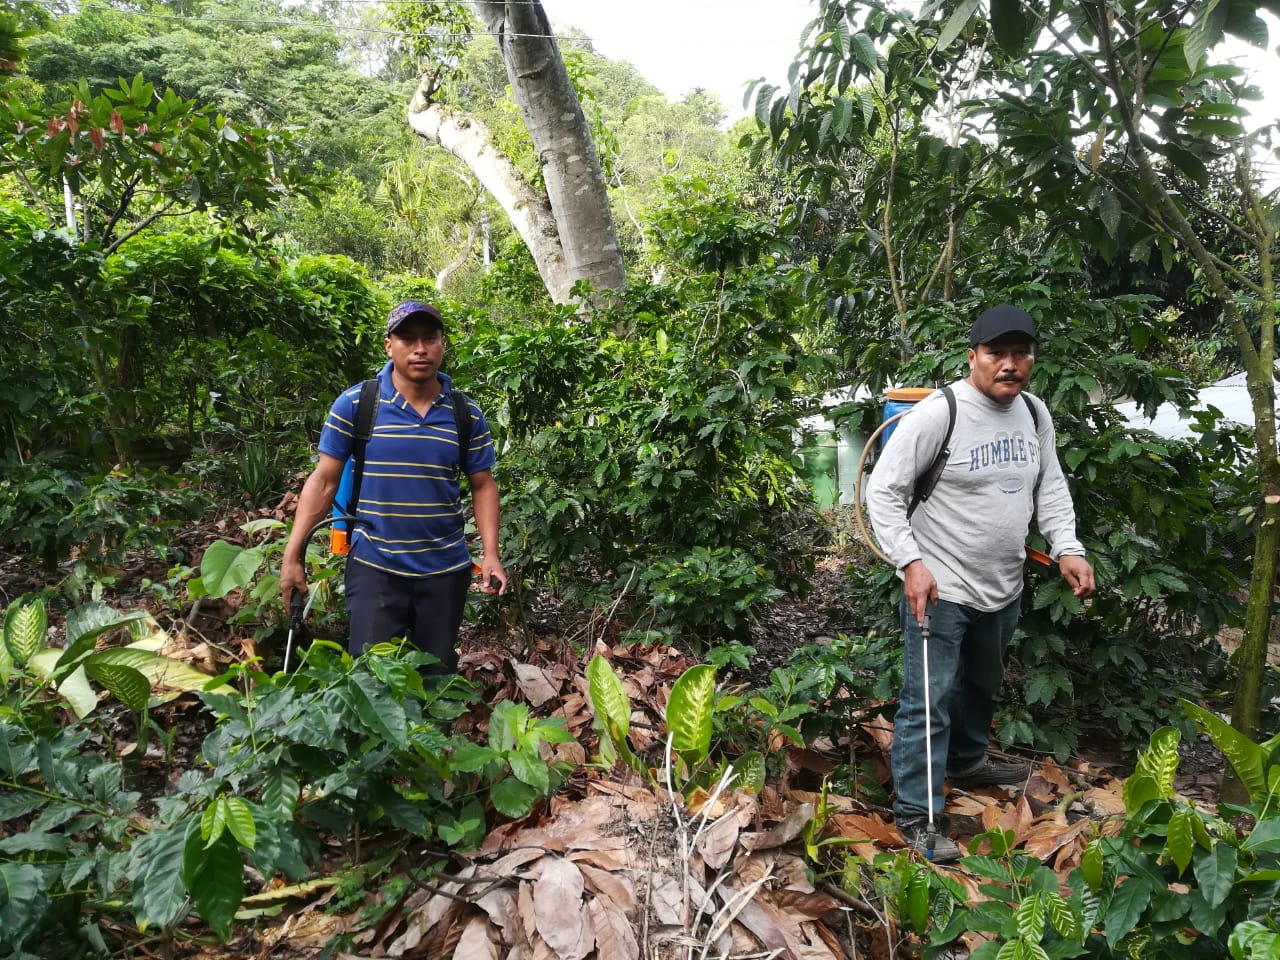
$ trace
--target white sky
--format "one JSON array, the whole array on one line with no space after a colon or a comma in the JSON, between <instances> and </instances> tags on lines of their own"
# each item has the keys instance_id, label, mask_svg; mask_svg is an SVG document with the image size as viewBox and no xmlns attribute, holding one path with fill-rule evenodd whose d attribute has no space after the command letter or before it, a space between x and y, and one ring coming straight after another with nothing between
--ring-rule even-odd
<instances>
[{"instance_id":1,"label":"white sky","mask_svg":"<svg viewBox=\"0 0 1280 960\"><path fill-rule=\"evenodd\" d=\"M758 77L785 87L788 67L799 48L799 38L805 26L817 15L817 3L806 0L647 0L643 5L615 0L541 0L555 28L576 27L590 36L597 52L611 59L631 61L644 77L675 101L697 86L718 94L732 121L747 114L741 103L747 82ZM1265 100L1251 105L1256 121L1263 124L1280 118L1280 59L1275 52L1280 40L1280 23L1264 14L1271 27L1270 50L1264 52L1228 38L1227 47L1212 54L1216 58L1225 56L1224 49L1242 57L1240 64L1258 72L1258 79L1269 93Z\"/></svg>"},{"instance_id":2,"label":"white sky","mask_svg":"<svg viewBox=\"0 0 1280 960\"><path fill-rule=\"evenodd\" d=\"M670 99L677 100L694 87L703 87L718 95L731 121L747 114L741 105L747 82L760 76L779 86L786 84L787 70L799 47L799 38L805 26L817 15L818 5L804 0L647 0L643 3L624 3L619 0L541 0L554 28L577 27L591 37L597 53L612 59L629 61Z\"/></svg>"}]
</instances>

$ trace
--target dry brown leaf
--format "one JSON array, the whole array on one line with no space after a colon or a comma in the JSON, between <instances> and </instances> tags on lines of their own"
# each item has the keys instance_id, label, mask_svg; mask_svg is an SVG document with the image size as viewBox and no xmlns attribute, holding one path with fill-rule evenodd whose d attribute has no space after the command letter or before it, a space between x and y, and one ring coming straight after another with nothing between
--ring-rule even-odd
<instances>
[{"instance_id":1,"label":"dry brown leaf","mask_svg":"<svg viewBox=\"0 0 1280 960\"><path fill-rule=\"evenodd\" d=\"M587 760L587 753L582 744L575 740L552 744L545 741L541 746L541 752L545 760L549 763L565 762L575 769L584 766Z\"/></svg>"},{"instance_id":2,"label":"dry brown leaf","mask_svg":"<svg viewBox=\"0 0 1280 960\"><path fill-rule=\"evenodd\" d=\"M512 662L519 688L527 700L535 707L540 707L548 701L559 696L560 688L558 684L553 684L544 670L531 664Z\"/></svg>"},{"instance_id":3,"label":"dry brown leaf","mask_svg":"<svg viewBox=\"0 0 1280 960\"><path fill-rule=\"evenodd\" d=\"M833 835L859 841L869 839L886 846L897 846L903 842L896 827L887 823L881 818L873 814L866 815L858 814L837 814L827 818L827 831L829 836Z\"/></svg>"},{"instance_id":4,"label":"dry brown leaf","mask_svg":"<svg viewBox=\"0 0 1280 960\"><path fill-rule=\"evenodd\" d=\"M618 873L629 869L634 866L635 859L630 847L622 849L606 850L587 850L571 852L568 856L570 860L579 864L589 864L604 871Z\"/></svg>"},{"instance_id":5,"label":"dry brown leaf","mask_svg":"<svg viewBox=\"0 0 1280 960\"><path fill-rule=\"evenodd\" d=\"M611 909L618 910L628 917L634 916L637 906L637 898L635 889L630 877L623 873L614 873L579 861L578 866L582 873L587 889L610 902Z\"/></svg>"},{"instance_id":6,"label":"dry brown leaf","mask_svg":"<svg viewBox=\"0 0 1280 960\"><path fill-rule=\"evenodd\" d=\"M976 796L968 794L954 794L947 804L947 812L963 816L982 816L986 809L997 804L995 798L983 796Z\"/></svg>"},{"instance_id":7,"label":"dry brown leaf","mask_svg":"<svg viewBox=\"0 0 1280 960\"><path fill-rule=\"evenodd\" d=\"M539 848L529 847L514 850L504 855L487 866L479 868L479 872L486 876L495 877L508 877L513 875L522 867L546 855L545 851Z\"/></svg>"},{"instance_id":8,"label":"dry brown leaf","mask_svg":"<svg viewBox=\"0 0 1280 960\"><path fill-rule=\"evenodd\" d=\"M603 899L592 899L587 907L596 936L596 948L597 960L638 960L640 953L633 926L628 917L614 910Z\"/></svg>"},{"instance_id":9,"label":"dry brown leaf","mask_svg":"<svg viewBox=\"0 0 1280 960\"><path fill-rule=\"evenodd\" d=\"M787 795L789 800L802 803L807 802L813 804L816 810L819 804L825 803L828 812L832 814L843 814L850 813L857 809L857 806L851 798L831 793L824 795L816 792L796 789L790 789Z\"/></svg>"},{"instance_id":10,"label":"dry brown leaf","mask_svg":"<svg viewBox=\"0 0 1280 960\"><path fill-rule=\"evenodd\" d=\"M893 740L893 725L882 717L878 717L875 721L862 725L862 729L867 733L877 747L887 756L891 755Z\"/></svg>"},{"instance_id":11,"label":"dry brown leaf","mask_svg":"<svg viewBox=\"0 0 1280 960\"><path fill-rule=\"evenodd\" d=\"M738 879L743 886L747 886L772 873L779 853L775 848L754 853L745 851L739 854L734 863L734 871Z\"/></svg>"},{"instance_id":12,"label":"dry brown leaf","mask_svg":"<svg viewBox=\"0 0 1280 960\"><path fill-rule=\"evenodd\" d=\"M754 814L754 805L744 804L723 815L698 837L697 849L706 865L715 870L719 870L731 857L736 846L741 830L752 821Z\"/></svg>"},{"instance_id":13,"label":"dry brown leaf","mask_svg":"<svg viewBox=\"0 0 1280 960\"><path fill-rule=\"evenodd\" d=\"M525 936L526 941L531 943L537 936L536 920L533 897L533 883L528 881L522 881L519 886L517 901L518 907L518 913Z\"/></svg>"},{"instance_id":14,"label":"dry brown leaf","mask_svg":"<svg viewBox=\"0 0 1280 960\"><path fill-rule=\"evenodd\" d=\"M758 833L745 833L740 836L740 841L747 850L757 850L784 845L797 838L805 827L813 818L815 810L812 804L801 803L789 812L783 821L771 830Z\"/></svg>"},{"instance_id":15,"label":"dry brown leaf","mask_svg":"<svg viewBox=\"0 0 1280 960\"><path fill-rule=\"evenodd\" d=\"M765 901L759 893L744 903L737 910L736 920L749 930L761 943L765 951L781 950L784 955L798 956L795 949L800 945L798 924L791 921ZM733 902L742 891L736 886L727 882L718 889L717 894L725 904ZM792 927L791 931L783 930L784 926Z\"/></svg>"},{"instance_id":16,"label":"dry brown leaf","mask_svg":"<svg viewBox=\"0 0 1280 960\"><path fill-rule=\"evenodd\" d=\"M1105 788L1092 788L1086 791L1081 799L1091 816L1099 818L1122 815L1126 812L1121 792L1122 788L1118 783L1115 789Z\"/></svg>"},{"instance_id":17,"label":"dry brown leaf","mask_svg":"<svg viewBox=\"0 0 1280 960\"><path fill-rule=\"evenodd\" d=\"M491 927L486 917L482 915L471 917L463 929L453 954L453 960L500 960L501 956L498 946L491 937Z\"/></svg>"},{"instance_id":18,"label":"dry brown leaf","mask_svg":"<svg viewBox=\"0 0 1280 960\"><path fill-rule=\"evenodd\" d=\"M1043 818L1030 829L1022 840L1022 846L1029 853L1043 862L1047 862L1061 848L1072 843L1084 830L1091 827L1090 821L1081 820L1074 824L1068 824L1063 814L1055 812L1051 817Z\"/></svg>"},{"instance_id":19,"label":"dry brown leaf","mask_svg":"<svg viewBox=\"0 0 1280 960\"><path fill-rule=\"evenodd\" d=\"M560 858L550 858L544 863L541 875L533 885L533 905L537 931L561 960L581 960L593 949L594 937L587 928L582 903L584 884L582 872L576 864Z\"/></svg>"},{"instance_id":20,"label":"dry brown leaf","mask_svg":"<svg viewBox=\"0 0 1280 960\"><path fill-rule=\"evenodd\" d=\"M775 878L775 886L802 893L812 893L815 889L810 880L808 868L805 861L802 857L789 853L779 851L777 858L772 871Z\"/></svg>"},{"instance_id":21,"label":"dry brown leaf","mask_svg":"<svg viewBox=\"0 0 1280 960\"><path fill-rule=\"evenodd\" d=\"M518 891L514 888L508 886L490 890L476 901L476 905L483 910L491 922L501 929L503 942L510 944L518 944L524 941L525 937L519 914Z\"/></svg>"},{"instance_id":22,"label":"dry brown leaf","mask_svg":"<svg viewBox=\"0 0 1280 960\"><path fill-rule=\"evenodd\" d=\"M406 914L406 928L403 934L392 942L387 951L389 956L400 956L409 950L415 949L436 926L450 924L453 919L463 908L463 904L446 896L434 895L420 907ZM461 889L460 885L451 882L440 884L441 889L454 894ZM468 866L457 874L458 879L468 879L475 871L475 866Z\"/></svg>"},{"instance_id":23,"label":"dry brown leaf","mask_svg":"<svg viewBox=\"0 0 1280 960\"><path fill-rule=\"evenodd\" d=\"M791 916L799 915L816 921L834 909L838 909L839 903L828 895L816 893L807 893L785 889L781 889L768 892L768 900L781 910Z\"/></svg>"},{"instance_id":24,"label":"dry brown leaf","mask_svg":"<svg viewBox=\"0 0 1280 960\"><path fill-rule=\"evenodd\" d=\"M1051 757L1047 757L1040 763L1037 775L1055 786L1062 795L1071 793L1073 789L1069 776L1056 763Z\"/></svg>"},{"instance_id":25,"label":"dry brown leaf","mask_svg":"<svg viewBox=\"0 0 1280 960\"><path fill-rule=\"evenodd\" d=\"M658 923L677 925L683 927L684 919L684 897L682 887L674 878L664 874L654 874L650 888L649 911Z\"/></svg>"}]
</instances>

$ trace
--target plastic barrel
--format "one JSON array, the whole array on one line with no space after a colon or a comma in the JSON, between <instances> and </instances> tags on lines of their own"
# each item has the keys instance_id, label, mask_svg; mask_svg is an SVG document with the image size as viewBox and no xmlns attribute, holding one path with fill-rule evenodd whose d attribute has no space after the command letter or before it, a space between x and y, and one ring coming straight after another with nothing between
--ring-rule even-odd
<instances>
[{"instance_id":1,"label":"plastic barrel","mask_svg":"<svg viewBox=\"0 0 1280 960\"><path fill-rule=\"evenodd\" d=\"M886 391L886 401L882 419L885 421L912 408L915 404L936 392L934 388L894 388ZM884 449L897 426L896 421L885 428L880 437L881 449Z\"/></svg>"}]
</instances>

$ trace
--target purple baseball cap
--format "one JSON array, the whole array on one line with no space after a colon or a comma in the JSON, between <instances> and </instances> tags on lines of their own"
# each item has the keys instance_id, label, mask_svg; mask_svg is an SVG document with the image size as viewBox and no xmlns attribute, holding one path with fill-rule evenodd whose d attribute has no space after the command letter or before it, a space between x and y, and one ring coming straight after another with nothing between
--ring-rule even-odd
<instances>
[{"instance_id":1,"label":"purple baseball cap","mask_svg":"<svg viewBox=\"0 0 1280 960\"><path fill-rule=\"evenodd\" d=\"M419 317L437 325L443 334L444 328L444 322L441 314L435 306L418 300L406 300L394 306L389 313L386 328L386 335L391 335L403 323L411 317Z\"/></svg>"}]
</instances>

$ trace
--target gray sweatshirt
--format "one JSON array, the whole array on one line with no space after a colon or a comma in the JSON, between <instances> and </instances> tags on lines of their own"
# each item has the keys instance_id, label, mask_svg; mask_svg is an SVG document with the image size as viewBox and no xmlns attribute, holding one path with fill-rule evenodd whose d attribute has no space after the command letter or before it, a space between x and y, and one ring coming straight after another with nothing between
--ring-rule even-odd
<instances>
[{"instance_id":1,"label":"gray sweatshirt","mask_svg":"<svg viewBox=\"0 0 1280 960\"><path fill-rule=\"evenodd\" d=\"M876 538L903 578L903 569L920 558L937 581L939 598L987 612L1001 609L1020 596L1023 587L1024 547L1032 517L1050 545L1052 559L1086 552L1075 535L1075 515L1070 495L1056 452L1054 427L1046 405L1038 397L1029 397L1038 410L1039 433L1026 403L1019 399L1006 406L990 399L962 380L952 385L958 407L947 465L929 499L921 503L908 522L906 514L917 478L926 472L943 446L949 410L941 391L921 401L900 421L876 463L867 488L867 506Z\"/></svg>"}]
</instances>

